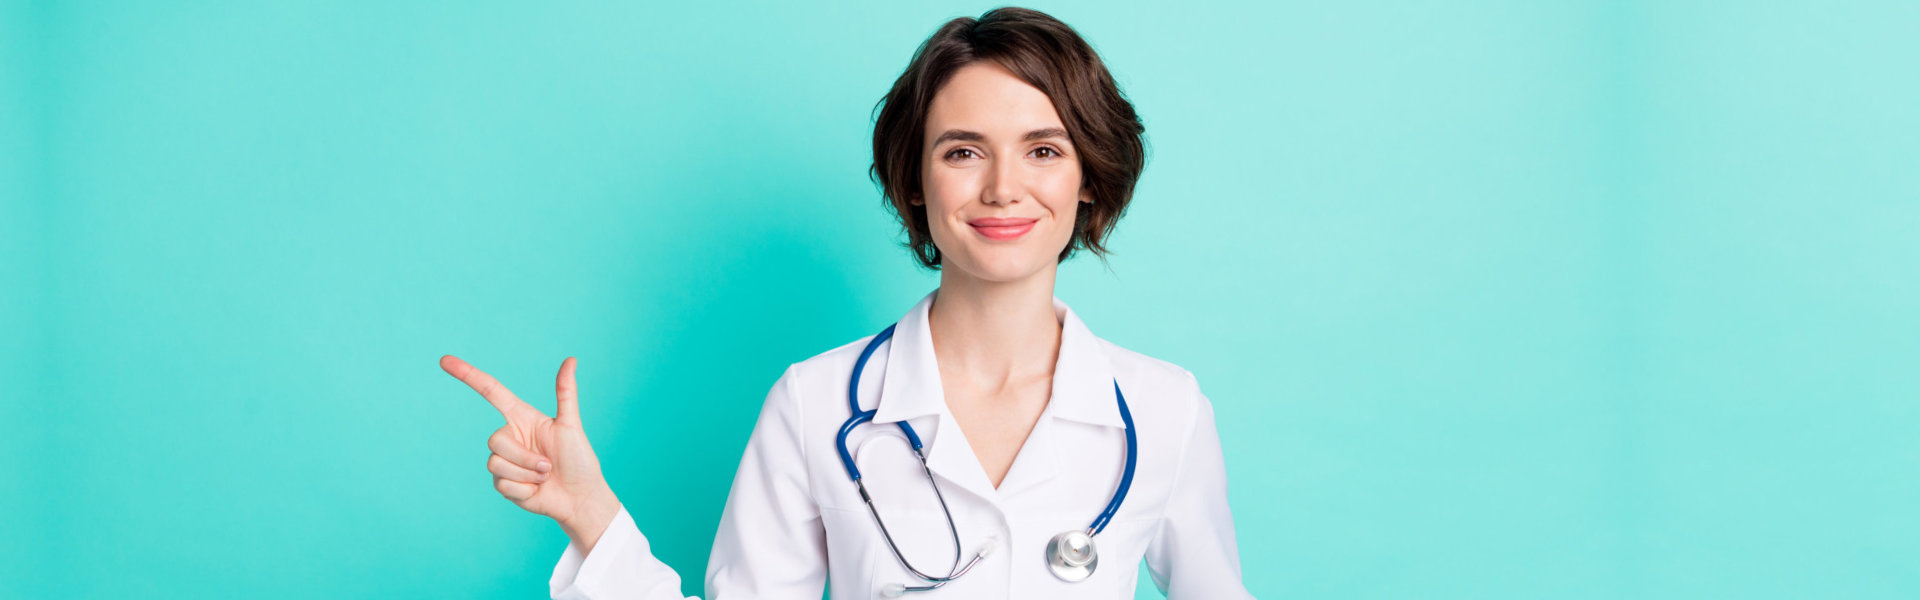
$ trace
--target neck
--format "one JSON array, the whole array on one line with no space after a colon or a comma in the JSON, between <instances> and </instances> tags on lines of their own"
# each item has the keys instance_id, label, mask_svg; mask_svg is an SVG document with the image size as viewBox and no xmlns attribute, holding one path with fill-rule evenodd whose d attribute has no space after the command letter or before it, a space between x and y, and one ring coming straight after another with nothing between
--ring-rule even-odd
<instances>
[{"instance_id":1,"label":"neck","mask_svg":"<svg viewBox=\"0 0 1920 600\"><path fill-rule=\"evenodd\" d=\"M1034 378L1051 378L1058 355L1061 327L1052 304L1057 264L1026 279L1010 282L982 281L950 267L942 271L941 283L929 312L929 325L937 359L943 373L954 373L992 389Z\"/></svg>"}]
</instances>

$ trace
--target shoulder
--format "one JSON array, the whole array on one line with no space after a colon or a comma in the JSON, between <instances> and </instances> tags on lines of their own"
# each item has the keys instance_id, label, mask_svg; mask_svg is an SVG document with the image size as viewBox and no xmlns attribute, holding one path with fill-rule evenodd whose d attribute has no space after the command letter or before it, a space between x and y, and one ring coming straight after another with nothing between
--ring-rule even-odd
<instances>
[{"instance_id":1,"label":"shoulder","mask_svg":"<svg viewBox=\"0 0 1920 600\"><path fill-rule=\"evenodd\" d=\"M811 391L837 389L843 393L851 375L851 371L869 342L876 336L868 335L790 364L783 377L799 388ZM883 371L886 360L885 348L890 342L883 342L869 358L864 370L868 375L876 375Z\"/></svg>"},{"instance_id":2,"label":"shoulder","mask_svg":"<svg viewBox=\"0 0 1920 600\"><path fill-rule=\"evenodd\" d=\"M1209 426L1212 419L1211 404L1201 390L1196 377L1191 371L1175 363L1132 350L1096 336L1106 354L1136 422L1145 421L1176 424L1175 430L1187 431L1204 419Z\"/></svg>"},{"instance_id":3,"label":"shoulder","mask_svg":"<svg viewBox=\"0 0 1920 600\"><path fill-rule=\"evenodd\" d=\"M830 420L835 428L848 415L847 392L853 368L864 348L876 336L868 335L788 365L773 386L768 397L768 402L781 404L775 410L790 413L806 428L825 427ZM880 376L884 371L886 359L886 342L869 357L861 384L863 403L870 408L875 404Z\"/></svg>"},{"instance_id":4,"label":"shoulder","mask_svg":"<svg viewBox=\"0 0 1920 600\"><path fill-rule=\"evenodd\" d=\"M1178 491L1192 459L1217 454L1216 423L1211 403L1201 390L1196 377L1191 371L1175 363L1125 348L1100 338L1129 409L1137 438L1140 476L1135 483L1139 498L1149 499L1144 514L1163 514L1171 497Z\"/></svg>"},{"instance_id":5,"label":"shoulder","mask_svg":"<svg viewBox=\"0 0 1920 600\"><path fill-rule=\"evenodd\" d=\"M842 476L838 455L837 435L853 413L848 404L848 394L853 368L866 346L875 336L869 335L789 364L769 395L769 402L782 405L774 410L783 415L786 429L798 437L790 443L806 463L810 486L823 490L839 490L814 498L828 506L858 506L859 500L845 487L823 487ZM876 407L887 355L885 342L869 358L859 385L859 403L865 408Z\"/></svg>"},{"instance_id":6,"label":"shoulder","mask_svg":"<svg viewBox=\"0 0 1920 600\"><path fill-rule=\"evenodd\" d=\"M1118 376L1124 377L1130 375L1144 382L1154 385L1172 385L1193 388L1197 393L1197 379L1191 372L1178 364L1151 356L1123 347L1108 340L1096 336Z\"/></svg>"}]
</instances>

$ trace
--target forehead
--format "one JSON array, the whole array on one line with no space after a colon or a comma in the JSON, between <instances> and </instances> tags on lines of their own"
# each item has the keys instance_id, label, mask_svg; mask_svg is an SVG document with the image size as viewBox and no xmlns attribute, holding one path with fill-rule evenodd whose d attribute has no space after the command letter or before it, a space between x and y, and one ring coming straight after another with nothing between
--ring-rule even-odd
<instances>
[{"instance_id":1,"label":"forehead","mask_svg":"<svg viewBox=\"0 0 1920 600\"><path fill-rule=\"evenodd\" d=\"M994 61L976 61L957 70L936 94L929 108L927 119L928 140L948 129L962 129L980 133L990 138L1010 139L1035 129L1061 126L1061 120L1047 95Z\"/></svg>"}]
</instances>

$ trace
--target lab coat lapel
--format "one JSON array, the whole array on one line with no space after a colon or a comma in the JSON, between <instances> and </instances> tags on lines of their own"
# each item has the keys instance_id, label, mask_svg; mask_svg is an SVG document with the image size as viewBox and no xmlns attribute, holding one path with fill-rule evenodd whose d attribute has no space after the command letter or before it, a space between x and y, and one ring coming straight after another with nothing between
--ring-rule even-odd
<instances>
[{"instance_id":1,"label":"lab coat lapel","mask_svg":"<svg viewBox=\"0 0 1920 600\"><path fill-rule=\"evenodd\" d=\"M1004 500L1010 499L1023 492L1034 488L1055 478L1057 474L1057 451L1053 442L1055 425L1044 413L1024 443L1008 473L997 490L999 497Z\"/></svg>"},{"instance_id":2,"label":"lab coat lapel","mask_svg":"<svg viewBox=\"0 0 1920 600\"><path fill-rule=\"evenodd\" d=\"M1047 410L1053 417L1099 426L1124 428L1115 395L1115 374L1105 346L1067 305L1056 298L1055 307L1062 324L1062 340L1054 375L1054 391Z\"/></svg>"},{"instance_id":3,"label":"lab coat lapel","mask_svg":"<svg viewBox=\"0 0 1920 600\"><path fill-rule=\"evenodd\" d=\"M897 322L887 350L887 358L874 423L889 423L942 413L944 405L944 396L935 355L933 351L927 317L936 291L928 294ZM919 432L924 440L928 432Z\"/></svg>"},{"instance_id":4,"label":"lab coat lapel","mask_svg":"<svg viewBox=\"0 0 1920 600\"><path fill-rule=\"evenodd\" d=\"M1061 345L1055 367L1049 403L1026 441L998 491L1002 498L1008 498L1052 480L1063 457L1069 460L1080 449L1059 447L1057 428L1063 426L1062 420L1101 426L1123 427L1112 393L1113 381L1112 368L1103 346L1065 303L1055 297L1054 306L1062 327Z\"/></svg>"},{"instance_id":5,"label":"lab coat lapel","mask_svg":"<svg viewBox=\"0 0 1920 600\"><path fill-rule=\"evenodd\" d=\"M970 445L964 437L947 406L927 319L937 289L928 294L898 321L889 349L881 397L873 422L877 424L891 423L904 420L917 424L916 431L925 444L929 469L936 475L982 498L991 499L996 495ZM936 419L921 419L929 415Z\"/></svg>"},{"instance_id":6,"label":"lab coat lapel","mask_svg":"<svg viewBox=\"0 0 1920 600\"><path fill-rule=\"evenodd\" d=\"M928 467L935 475L953 483L967 491L989 501L997 500L998 494L988 479L974 451L951 414L944 405L940 408L939 429L934 440L929 443Z\"/></svg>"}]
</instances>

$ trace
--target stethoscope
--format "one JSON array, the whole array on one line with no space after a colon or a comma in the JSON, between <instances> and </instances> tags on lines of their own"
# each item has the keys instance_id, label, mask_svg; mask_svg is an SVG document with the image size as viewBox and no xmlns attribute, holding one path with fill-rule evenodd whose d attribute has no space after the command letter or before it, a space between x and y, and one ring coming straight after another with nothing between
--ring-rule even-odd
<instances>
[{"instance_id":1,"label":"stethoscope","mask_svg":"<svg viewBox=\"0 0 1920 600\"><path fill-rule=\"evenodd\" d=\"M902 565L917 578L927 581L931 585L911 586L895 583L882 590L885 596L896 597L905 593L937 589L967 573L982 559L993 551L996 543L991 538L977 550L964 566L960 565L960 542L954 520L927 463L920 438L905 420L897 422L920 462L945 514L954 543L955 561L946 577L930 575L912 566L897 546L877 512L847 445L848 436L858 426L872 420L878 410L860 410L858 399L859 381L865 365L878 346L893 336L896 323L876 335L864 348L852 371L847 394L852 415L840 429L837 436L837 449L841 460L890 549ZM1078 582L1087 579L1096 568L1099 561L1092 536L1101 532L1119 509L1129 489L1134 473L1137 453L1134 426L1125 400L1115 380L1115 395L1124 424L1127 449L1123 474L1116 491L1105 508L1086 529L1065 531L1055 536L1047 544L1046 555L1049 570L1065 582Z\"/></svg>"}]
</instances>

